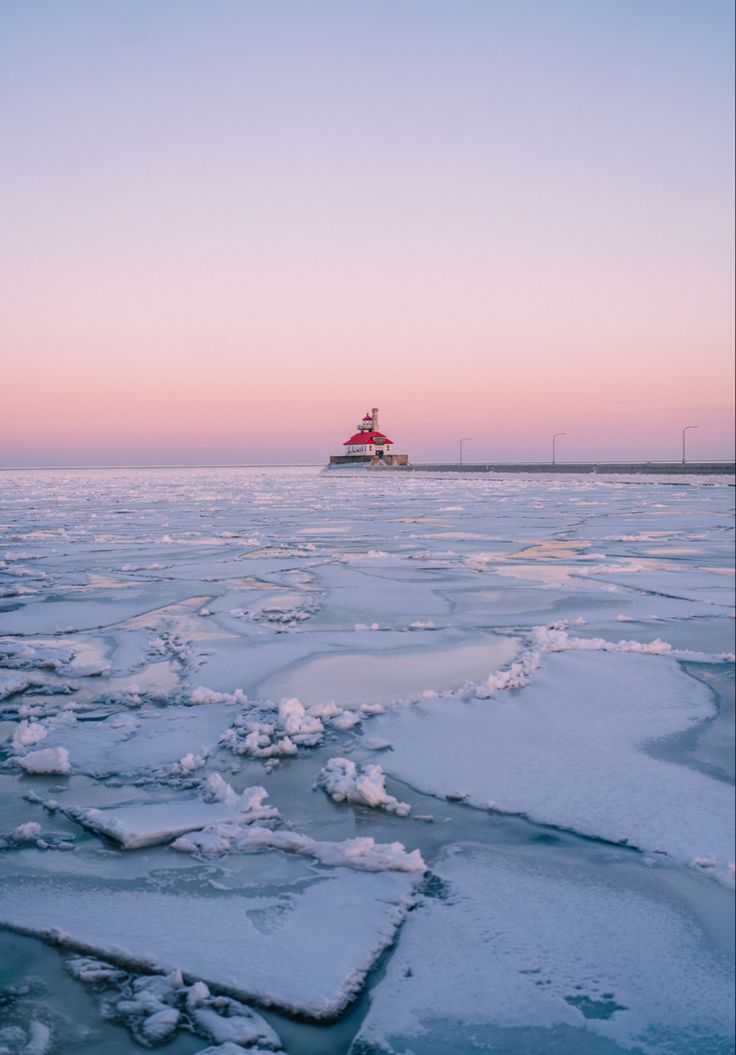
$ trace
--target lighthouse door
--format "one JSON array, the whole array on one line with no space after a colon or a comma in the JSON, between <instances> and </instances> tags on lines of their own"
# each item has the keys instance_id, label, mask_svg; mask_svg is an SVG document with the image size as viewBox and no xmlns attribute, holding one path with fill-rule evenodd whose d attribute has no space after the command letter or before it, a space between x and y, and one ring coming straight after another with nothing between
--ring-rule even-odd
<instances>
[{"instance_id":1,"label":"lighthouse door","mask_svg":"<svg viewBox=\"0 0 736 1055\"><path fill-rule=\"evenodd\" d=\"M379 459L383 459L384 457L384 450L381 448L377 448L376 451L376 455Z\"/></svg>"}]
</instances>

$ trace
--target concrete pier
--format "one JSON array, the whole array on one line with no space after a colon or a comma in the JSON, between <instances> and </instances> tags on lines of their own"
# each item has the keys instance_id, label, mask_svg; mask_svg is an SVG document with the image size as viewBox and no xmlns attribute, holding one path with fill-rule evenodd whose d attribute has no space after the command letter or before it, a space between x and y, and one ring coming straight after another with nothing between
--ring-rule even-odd
<instances>
[{"instance_id":1,"label":"concrete pier","mask_svg":"<svg viewBox=\"0 0 736 1055\"><path fill-rule=\"evenodd\" d=\"M684 465L680 462L594 462L558 463L462 463L412 464L398 468L404 471L486 473L523 473L616 475L631 474L688 475L735 475L736 465L732 460L723 462L689 462Z\"/></svg>"}]
</instances>

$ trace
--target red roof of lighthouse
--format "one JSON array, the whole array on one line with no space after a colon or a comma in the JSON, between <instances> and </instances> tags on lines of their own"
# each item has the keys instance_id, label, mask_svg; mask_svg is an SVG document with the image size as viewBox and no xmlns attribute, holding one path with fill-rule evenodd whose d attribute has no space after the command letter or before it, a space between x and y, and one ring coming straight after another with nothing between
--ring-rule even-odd
<instances>
[{"instance_id":1,"label":"red roof of lighthouse","mask_svg":"<svg viewBox=\"0 0 736 1055\"><path fill-rule=\"evenodd\" d=\"M383 434L377 431L367 431L365 432L359 432L343 443L344 446L351 445L375 444L379 438L385 445L394 443Z\"/></svg>"}]
</instances>

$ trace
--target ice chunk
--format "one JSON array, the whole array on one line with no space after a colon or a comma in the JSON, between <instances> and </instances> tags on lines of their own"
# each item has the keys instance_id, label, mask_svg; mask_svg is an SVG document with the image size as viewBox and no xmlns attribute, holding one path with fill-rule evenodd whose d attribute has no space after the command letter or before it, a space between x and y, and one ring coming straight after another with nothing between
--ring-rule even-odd
<instances>
[{"instance_id":1,"label":"ice chunk","mask_svg":"<svg viewBox=\"0 0 736 1055\"><path fill-rule=\"evenodd\" d=\"M341 708L336 705L334 701L331 700L326 702L314 704L308 708L308 714L315 717L322 718L331 718L343 713Z\"/></svg>"},{"instance_id":2,"label":"ice chunk","mask_svg":"<svg viewBox=\"0 0 736 1055\"><path fill-rule=\"evenodd\" d=\"M62 747L43 749L29 753L21 757L16 757L15 762L29 774L52 774L65 775L71 773L71 768L68 749Z\"/></svg>"},{"instance_id":3,"label":"ice chunk","mask_svg":"<svg viewBox=\"0 0 736 1055\"><path fill-rule=\"evenodd\" d=\"M36 1019L32 1019L28 1026L28 1037L26 1045L22 1050L24 1055L47 1055L52 1051L54 1044L54 1039L52 1031L48 1024Z\"/></svg>"},{"instance_id":4,"label":"ice chunk","mask_svg":"<svg viewBox=\"0 0 736 1055\"><path fill-rule=\"evenodd\" d=\"M172 764L171 771L172 775L179 776L186 776L206 765L208 754L208 750L204 749L199 753L188 752L181 758L179 762Z\"/></svg>"},{"instance_id":5,"label":"ice chunk","mask_svg":"<svg viewBox=\"0 0 736 1055\"><path fill-rule=\"evenodd\" d=\"M79 956L72 956L67 959L65 965L70 974L79 981L95 986L105 986L123 981L127 978L127 972L108 963L91 957Z\"/></svg>"},{"instance_id":6,"label":"ice chunk","mask_svg":"<svg viewBox=\"0 0 736 1055\"><path fill-rule=\"evenodd\" d=\"M329 760L318 776L317 783L337 802L346 801L383 809L401 816L407 816L411 809L409 804L400 802L385 791L385 775L380 765L364 765L360 771L352 760L341 758L334 758Z\"/></svg>"},{"instance_id":7,"label":"ice chunk","mask_svg":"<svg viewBox=\"0 0 736 1055\"><path fill-rule=\"evenodd\" d=\"M36 822L31 821L23 824L15 828L10 837L13 842L19 843L35 841L41 834L41 826Z\"/></svg>"},{"instance_id":8,"label":"ice chunk","mask_svg":"<svg viewBox=\"0 0 736 1055\"><path fill-rule=\"evenodd\" d=\"M148 1047L157 1046L164 1043L173 1037L181 1021L181 1014L176 1005L180 998L183 982L180 971L176 970L165 976L140 977L133 981L130 994L111 1003L110 1014L127 1025L136 1039Z\"/></svg>"},{"instance_id":9,"label":"ice chunk","mask_svg":"<svg viewBox=\"0 0 736 1055\"><path fill-rule=\"evenodd\" d=\"M231 1043L251 1048L254 1043L272 1050L281 1047L280 1038L264 1019L241 1003L227 998L210 1000L211 1006L195 1006L189 1011L197 1026L217 1044Z\"/></svg>"},{"instance_id":10,"label":"ice chunk","mask_svg":"<svg viewBox=\"0 0 736 1055\"><path fill-rule=\"evenodd\" d=\"M165 1007L145 1017L140 1028L141 1036L150 1044L161 1044L173 1036L179 1024L181 1015L176 1009Z\"/></svg>"},{"instance_id":11,"label":"ice chunk","mask_svg":"<svg viewBox=\"0 0 736 1055\"><path fill-rule=\"evenodd\" d=\"M297 698L291 698L282 701L279 706L279 717L284 733L297 742L299 737L306 736L310 739L315 736L320 738L325 728L319 718L307 714L304 707Z\"/></svg>"},{"instance_id":12,"label":"ice chunk","mask_svg":"<svg viewBox=\"0 0 736 1055\"><path fill-rule=\"evenodd\" d=\"M32 746L43 740L47 735L46 729L38 723L25 719L18 724L13 733L12 740L13 749L16 753L24 748Z\"/></svg>"},{"instance_id":13,"label":"ice chunk","mask_svg":"<svg viewBox=\"0 0 736 1055\"><path fill-rule=\"evenodd\" d=\"M189 703L194 706L202 705L223 704L243 704L247 702L247 695L240 689L236 689L233 693L219 692L214 691L204 686L201 686L194 689L190 696Z\"/></svg>"}]
</instances>

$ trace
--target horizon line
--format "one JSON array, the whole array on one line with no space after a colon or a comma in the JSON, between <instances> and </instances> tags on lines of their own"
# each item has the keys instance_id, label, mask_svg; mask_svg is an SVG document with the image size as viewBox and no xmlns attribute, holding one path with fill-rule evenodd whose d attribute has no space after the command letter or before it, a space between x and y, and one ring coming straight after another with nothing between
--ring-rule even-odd
<instances>
[{"instance_id":1,"label":"horizon line","mask_svg":"<svg viewBox=\"0 0 736 1055\"><path fill-rule=\"evenodd\" d=\"M316 462L299 463L291 462L267 462L265 463L177 463L78 465L12 465L0 466L0 472L31 471L110 470L161 469L213 469L236 468L302 468L319 467L330 463ZM558 459L553 463L549 460L537 459L515 460L496 460L486 459L475 461L434 461L409 463L418 469L426 465L444 465L453 466L461 464L478 466L505 465L589 465L683 465L681 459L627 459L609 458L584 460L578 459ZM736 459L732 456L723 458L695 459L689 460L684 464L694 466L711 465L734 465Z\"/></svg>"}]
</instances>

